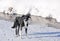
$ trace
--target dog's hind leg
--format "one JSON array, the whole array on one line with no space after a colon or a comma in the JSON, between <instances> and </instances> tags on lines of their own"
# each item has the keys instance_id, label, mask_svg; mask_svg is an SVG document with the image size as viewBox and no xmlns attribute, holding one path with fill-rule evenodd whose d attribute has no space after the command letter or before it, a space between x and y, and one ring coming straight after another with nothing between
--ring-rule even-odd
<instances>
[{"instance_id":1,"label":"dog's hind leg","mask_svg":"<svg viewBox=\"0 0 60 41\"><path fill-rule=\"evenodd\" d=\"M15 31L16 37L20 36L19 35L19 31L18 26Z\"/></svg>"},{"instance_id":2,"label":"dog's hind leg","mask_svg":"<svg viewBox=\"0 0 60 41\"><path fill-rule=\"evenodd\" d=\"M16 34L17 36L17 26L15 32Z\"/></svg>"},{"instance_id":3,"label":"dog's hind leg","mask_svg":"<svg viewBox=\"0 0 60 41\"><path fill-rule=\"evenodd\" d=\"M20 36L19 33L20 26L19 25L17 29L19 30L17 30L18 36Z\"/></svg>"}]
</instances>

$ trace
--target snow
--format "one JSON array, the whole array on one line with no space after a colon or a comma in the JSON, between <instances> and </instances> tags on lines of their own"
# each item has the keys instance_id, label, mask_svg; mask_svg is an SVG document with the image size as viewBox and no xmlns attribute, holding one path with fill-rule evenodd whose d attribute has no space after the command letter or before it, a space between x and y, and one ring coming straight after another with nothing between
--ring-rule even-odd
<instances>
[{"instance_id":1,"label":"snow","mask_svg":"<svg viewBox=\"0 0 60 41\"><path fill-rule=\"evenodd\" d=\"M28 35L26 36L24 32L24 27L22 33L22 38L19 37L21 36L16 37L15 33L15 29L10 28L13 26L13 22L2 20L0 20L0 41L60 41L60 29L58 29L51 27L47 27L47 25L39 24L33 23L29 24L28 29Z\"/></svg>"}]
</instances>

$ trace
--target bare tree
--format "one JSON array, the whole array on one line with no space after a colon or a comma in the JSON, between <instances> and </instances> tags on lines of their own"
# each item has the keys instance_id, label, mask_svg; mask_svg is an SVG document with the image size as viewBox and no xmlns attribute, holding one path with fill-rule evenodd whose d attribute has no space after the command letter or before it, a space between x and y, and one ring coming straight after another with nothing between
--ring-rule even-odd
<instances>
[{"instance_id":1,"label":"bare tree","mask_svg":"<svg viewBox=\"0 0 60 41\"><path fill-rule=\"evenodd\" d=\"M53 17L51 16L53 15L49 14L48 17L45 18L48 19L50 21L51 21Z\"/></svg>"}]
</instances>

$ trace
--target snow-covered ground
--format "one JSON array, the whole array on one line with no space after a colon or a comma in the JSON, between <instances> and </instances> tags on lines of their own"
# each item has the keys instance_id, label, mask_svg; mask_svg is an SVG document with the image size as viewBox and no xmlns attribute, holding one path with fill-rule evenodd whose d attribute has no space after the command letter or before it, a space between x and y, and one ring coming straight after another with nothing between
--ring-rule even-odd
<instances>
[{"instance_id":1,"label":"snow-covered ground","mask_svg":"<svg viewBox=\"0 0 60 41\"><path fill-rule=\"evenodd\" d=\"M24 31L24 27L22 33L22 38L19 37L21 36L17 37L15 35L15 29L10 28L13 26L13 22L8 21L0 20L0 41L60 41L60 29L58 29L51 27L47 27L47 25L39 24L33 23L29 24L28 29L28 34L26 38Z\"/></svg>"}]
</instances>

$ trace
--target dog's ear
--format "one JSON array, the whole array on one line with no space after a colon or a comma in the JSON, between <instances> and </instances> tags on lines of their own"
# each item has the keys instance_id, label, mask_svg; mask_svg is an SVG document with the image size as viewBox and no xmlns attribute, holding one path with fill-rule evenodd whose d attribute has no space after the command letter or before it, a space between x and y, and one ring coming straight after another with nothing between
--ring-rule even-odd
<instances>
[{"instance_id":1,"label":"dog's ear","mask_svg":"<svg viewBox=\"0 0 60 41\"><path fill-rule=\"evenodd\" d=\"M22 15L22 17L25 17L25 15Z\"/></svg>"}]
</instances>

